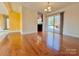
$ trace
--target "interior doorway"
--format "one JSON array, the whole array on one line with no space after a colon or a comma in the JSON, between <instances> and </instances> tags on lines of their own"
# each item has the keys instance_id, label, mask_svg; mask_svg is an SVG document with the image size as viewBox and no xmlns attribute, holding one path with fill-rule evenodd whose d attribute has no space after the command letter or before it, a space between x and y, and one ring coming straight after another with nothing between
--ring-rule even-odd
<instances>
[{"instance_id":1,"label":"interior doorway","mask_svg":"<svg viewBox=\"0 0 79 59\"><path fill-rule=\"evenodd\" d=\"M7 15L3 15L2 23L2 27L0 27L0 39L1 37L0 42L2 40L8 35L9 31L9 19Z\"/></svg>"},{"instance_id":2,"label":"interior doorway","mask_svg":"<svg viewBox=\"0 0 79 59\"><path fill-rule=\"evenodd\" d=\"M37 26L37 32L42 32L43 30L43 14L39 12L38 11L38 16L37 21L38 19Z\"/></svg>"},{"instance_id":3,"label":"interior doorway","mask_svg":"<svg viewBox=\"0 0 79 59\"><path fill-rule=\"evenodd\" d=\"M3 30L9 30L9 20L8 16L4 15L3 14L4 19L3 22L4 26L3 24L4 27Z\"/></svg>"}]
</instances>

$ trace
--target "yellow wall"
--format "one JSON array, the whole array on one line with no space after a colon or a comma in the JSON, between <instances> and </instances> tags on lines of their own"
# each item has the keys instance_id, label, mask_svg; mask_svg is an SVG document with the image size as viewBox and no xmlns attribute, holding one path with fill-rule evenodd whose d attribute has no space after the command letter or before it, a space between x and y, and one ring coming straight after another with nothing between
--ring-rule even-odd
<instances>
[{"instance_id":1,"label":"yellow wall","mask_svg":"<svg viewBox=\"0 0 79 59\"><path fill-rule=\"evenodd\" d=\"M4 15L0 14L0 28L3 28L3 16Z\"/></svg>"},{"instance_id":2,"label":"yellow wall","mask_svg":"<svg viewBox=\"0 0 79 59\"><path fill-rule=\"evenodd\" d=\"M20 30L20 13L14 12L10 12L9 14L10 24L9 22L10 28L9 30L15 31Z\"/></svg>"},{"instance_id":3,"label":"yellow wall","mask_svg":"<svg viewBox=\"0 0 79 59\"><path fill-rule=\"evenodd\" d=\"M4 4L6 7L9 14L8 17L9 15L9 21L10 19L9 26L9 30L13 31L17 31L21 29L20 22L20 13L13 11L11 4L12 3L6 2L8 3L4 2Z\"/></svg>"}]
</instances>

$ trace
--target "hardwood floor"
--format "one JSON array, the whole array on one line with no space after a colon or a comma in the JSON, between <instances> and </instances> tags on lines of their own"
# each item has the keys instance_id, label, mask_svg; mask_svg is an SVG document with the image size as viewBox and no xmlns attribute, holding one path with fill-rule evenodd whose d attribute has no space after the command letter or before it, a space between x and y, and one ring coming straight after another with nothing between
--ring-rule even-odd
<instances>
[{"instance_id":1,"label":"hardwood floor","mask_svg":"<svg viewBox=\"0 0 79 59\"><path fill-rule=\"evenodd\" d=\"M0 42L0 55L3 56L56 56L59 55L57 56L66 55L79 55L79 42L78 44L79 40L78 38L75 38L67 36L63 36L56 33L48 32L43 33L39 32L40 33L36 33L27 35L22 35L19 33L11 33L6 36L4 40Z\"/></svg>"}]
</instances>

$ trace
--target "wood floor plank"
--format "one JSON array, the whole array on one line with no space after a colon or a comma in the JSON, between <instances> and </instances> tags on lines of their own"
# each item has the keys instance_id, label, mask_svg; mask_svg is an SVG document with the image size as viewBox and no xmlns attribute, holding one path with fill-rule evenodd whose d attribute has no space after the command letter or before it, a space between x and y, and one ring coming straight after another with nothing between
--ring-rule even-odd
<instances>
[{"instance_id":1,"label":"wood floor plank","mask_svg":"<svg viewBox=\"0 0 79 59\"><path fill-rule=\"evenodd\" d=\"M69 37L71 36L67 36L59 37L62 35L55 33L49 32L41 33L43 32L37 33L36 33L25 35L21 35L20 33L16 32L15 33L11 33L7 35L9 36L6 36L2 42L0 42L0 56L55 56L60 55L58 56L63 55L79 55L79 44L78 41L79 43L79 38ZM58 50L59 48L60 50ZM61 46L61 49L60 48Z\"/></svg>"}]
</instances>

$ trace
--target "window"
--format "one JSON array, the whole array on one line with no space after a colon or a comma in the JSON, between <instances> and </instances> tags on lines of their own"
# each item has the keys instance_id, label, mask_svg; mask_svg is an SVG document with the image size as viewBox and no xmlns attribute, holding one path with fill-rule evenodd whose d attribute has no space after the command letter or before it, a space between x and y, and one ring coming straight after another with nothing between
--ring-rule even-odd
<instances>
[{"instance_id":1,"label":"window","mask_svg":"<svg viewBox=\"0 0 79 59\"><path fill-rule=\"evenodd\" d=\"M9 19L7 17L7 29L11 28L9 26Z\"/></svg>"}]
</instances>

